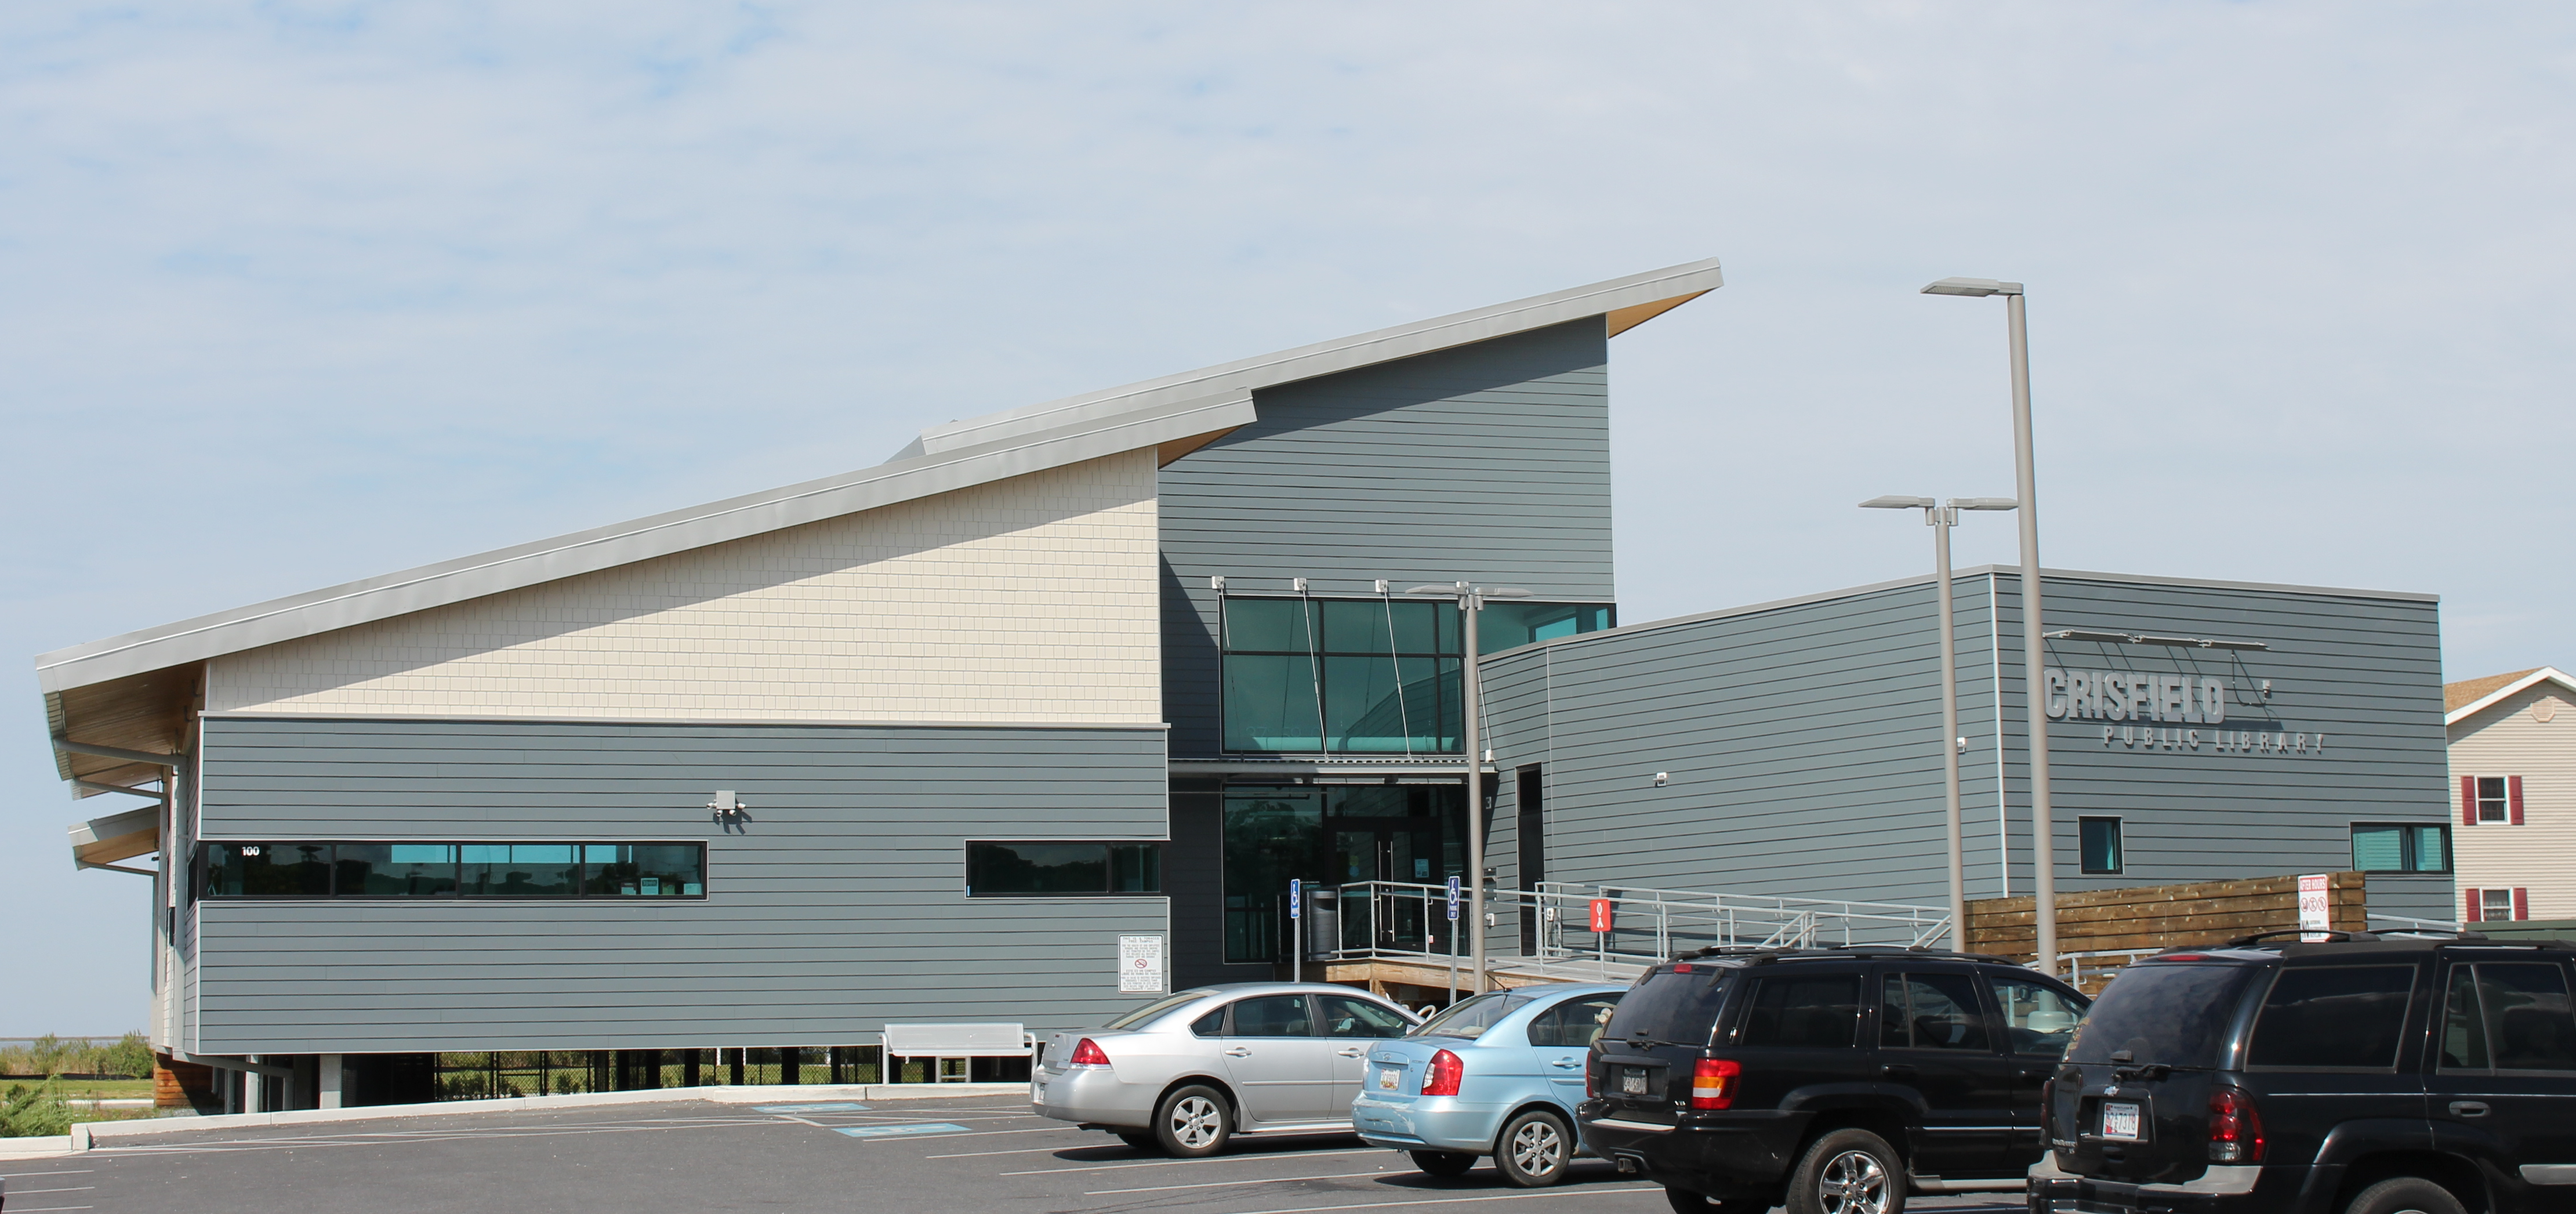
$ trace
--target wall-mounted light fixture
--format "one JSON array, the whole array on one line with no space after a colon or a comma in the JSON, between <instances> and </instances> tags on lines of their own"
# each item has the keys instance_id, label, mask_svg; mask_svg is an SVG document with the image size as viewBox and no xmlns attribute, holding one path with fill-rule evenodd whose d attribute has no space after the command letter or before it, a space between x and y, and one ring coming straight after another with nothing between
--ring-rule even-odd
<instances>
[{"instance_id":1,"label":"wall-mounted light fixture","mask_svg":"<svg viewBox=\"0 0 2576 1214\"><path fill-rule=\"evenodd\" d=\"M1668 785L1669 781L1669 772L1657 771L1653 777L1653 784L1657 787L1663 787Z\"/></svg>"},{"instance_id":2,"label":"wall-mounted light fixture","mask_svg":"<svg viewBox=\"0 0 2576 1214\"><path fill-rule=\"evenodd\" d=\"M739 826L748 819L748 805L738 800L734 790L718 790L707 807L712 811L713 821L729 830Z\"/></svg>"},{"instance_id":3,"label":"wall-mounted light fixture","mask_svg":"<svg viewBox=\"0 0 2576 1214\"><path fill-rule=\"evenodd\" d=\"M2043 634L2047 639L2186 647L2240 651L2268 651L2268 643L2261 642L2139 634L2100 630L2066 629Z\"/></svg>"},{"instance_id":4,"label":"wall-mounted light fixture","mask_svg":"<svg viewBox=\"0 0 2576 1214\"><path fill-rule=\"evenodd\" d=\"M1212 575L1209 580L1211 589L1222 592L1226 587L1226 578L1222 575Z\"/></svg>"}]
</instances>

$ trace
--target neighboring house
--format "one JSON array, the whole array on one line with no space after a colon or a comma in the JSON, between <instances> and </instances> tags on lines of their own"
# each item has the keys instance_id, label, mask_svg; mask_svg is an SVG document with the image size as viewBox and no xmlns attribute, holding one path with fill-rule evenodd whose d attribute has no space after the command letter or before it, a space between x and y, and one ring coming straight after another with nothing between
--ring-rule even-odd
<instances>
[{"instance_id":1,"label":"neighboring house","mask_svg":"<svg viewBox=\"0 0 2576 1214\"><path fill-rule=\"evenodd\" d=\"M2456 904L2466 922L2576 918L2576 678L2555 668L2545 667L2446 684L2445 703L2450 767L2456 801Z\"/></svg>"}]
</instances>

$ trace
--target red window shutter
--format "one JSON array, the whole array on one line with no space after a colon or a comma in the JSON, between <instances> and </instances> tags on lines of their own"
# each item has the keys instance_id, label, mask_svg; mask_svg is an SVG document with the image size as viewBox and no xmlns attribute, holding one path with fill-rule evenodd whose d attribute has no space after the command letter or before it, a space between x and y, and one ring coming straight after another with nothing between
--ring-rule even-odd
<instances>
[{"instance_id":1,"label":"red window shutter","mask_svg":"<svg viewBox=\"0 0 2576 1214\"><path fill-rule=\"evenodd\" d=\"M2464 891L2464 923L2475 923L2481 921L2481 890L2467 887Z\"/></svg>"},{"instance_id":2,"label":"red window shutter","mask_svg":"<svg viewBox=\"0 0 2576 1214\"><path fill-rule=\"evenodd\" d=\"M2510 825L2524 825L2523 790L2522 776L2507 776Z\"/></svg>"},{"instance_id":3,"label":"red window shutter","mask_svg":"<svg viewBox=\"0 0 2576 1214\"><path fill-rule=\"evenodd\" d=\"M2477 811L2476 780L2474 776L2460 776L2462 824L2468 826L2475 826L2478 820Z\"/></svg>"},{"instance_id":4,"label":"red window shutter","mask_svg":"<svg viewBox=\"0 0 2576 1214\"><path fill-rule=\"evenodd\" d=\"M2528 920L2530 917L2526 887L2514 887L2512 892L2513 898L2513 918L2518 921Z\"/></svg>"}]
</instances>

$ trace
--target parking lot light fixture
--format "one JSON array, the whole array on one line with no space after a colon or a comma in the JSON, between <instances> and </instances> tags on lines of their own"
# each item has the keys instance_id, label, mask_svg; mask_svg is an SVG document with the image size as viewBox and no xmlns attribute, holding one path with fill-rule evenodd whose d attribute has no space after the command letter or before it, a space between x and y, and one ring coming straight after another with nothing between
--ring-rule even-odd
<instances>
[{"instance_id":1,"label":"parking lot light fixture","mask_svg":"<svg viewBox=\"0 0 2576 1214\"><path fill-rule=\"evenodd\" d=\"M1922 287L1923 294L1978 298L1999 295L2005 296L2016 463L2021 569L2020 581L2027 724L2026 748L2032 819L2036 947L2035 968L2052 975L2057 972L2057 920L2045 682L2043 678L2042 603L2024 284L2000 280L1952 277Z\"/></svg>"}]
</instances>

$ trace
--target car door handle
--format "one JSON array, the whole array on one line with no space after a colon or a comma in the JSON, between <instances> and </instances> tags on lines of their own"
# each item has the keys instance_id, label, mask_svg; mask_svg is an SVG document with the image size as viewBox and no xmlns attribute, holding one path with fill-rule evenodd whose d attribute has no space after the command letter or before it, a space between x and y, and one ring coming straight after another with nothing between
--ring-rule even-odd
<instances>
[{"instance_id":1,"label":"car door handle","mask_svg":"<svg viewBox=\"0 0 2576 1214\"><path fill-rule=\"evenodd\" d=\"M1567 1069L1580 1068L1583 1064L1582 1059L1559 1059L1550 1064L1555 1067Z\"/></svg>"},{"instance_id":2,"label":"car door handle","mask_svg":"<svg viewBox=\"0 0 2576 1214\"><path fill-rule=\"evenodd\" d=\"M1908 1064L1886 1064L1881 1067L1881 1074L1887 1078L1905 1081L1911 1081L1917 1077L1918 1071L1915 1066Z\"/></svg>"},{"instance_id":3,"label":"car door handle","mask_svg":"<svg viewBox=\"0 0 2576 1214\"><path fill-rule=\"evenodd\" d=\"M2474 1101L2453 1101L2446 1107L2453 1116L2468 1117L2483 1117L2491 1111L2487 1104Z\"/></svg>"},{"instance_id":4,"label":"car door handle","mask_svg":"<svg viewBox=\"0 0 2576 1214\"><path fill-rule=\"evenodd\" d=\"M1366 1053L1365 1047L1355 1047L1337 1051L1338 1056L1346 1058L1360 1058Z\"/></svg>"},{"instance_id":5,"label":"car door handle","mask_svg":"<svg viewBox=\"0 0 2576 1214\"><path fill-rule=\"evenodd\" d=\"M1251 1052L1248 1048L1239 1046L1222 1049L1221 1053L1228 1057L1249 1057Z\"/></svg>"}]
</instances>

